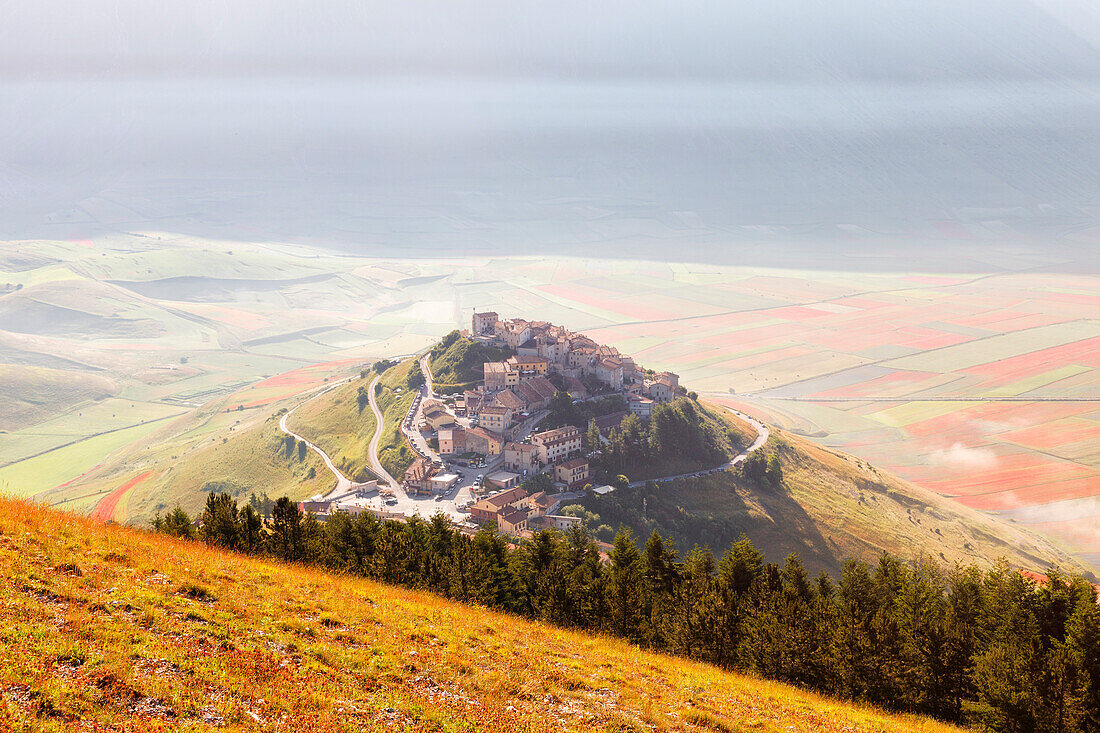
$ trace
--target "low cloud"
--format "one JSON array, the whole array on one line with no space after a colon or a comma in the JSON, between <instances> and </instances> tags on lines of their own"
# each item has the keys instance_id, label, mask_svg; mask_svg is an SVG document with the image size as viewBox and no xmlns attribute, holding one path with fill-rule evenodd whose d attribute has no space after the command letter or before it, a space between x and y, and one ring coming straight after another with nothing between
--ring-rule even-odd
<instances>
[{"instance_id":1,"label":"low cloud","mask_svg":"<svg viewBox=\"0 0 1100 733\"><path fill-rule=\"evenodd\" d=\"M938 465L979 470L989 470L995 468L998 464L998 457L992 450L983 448L970 448L956 441L950 448L937 450L928 455L931 463Z\"/></svg>"}]
</instances>

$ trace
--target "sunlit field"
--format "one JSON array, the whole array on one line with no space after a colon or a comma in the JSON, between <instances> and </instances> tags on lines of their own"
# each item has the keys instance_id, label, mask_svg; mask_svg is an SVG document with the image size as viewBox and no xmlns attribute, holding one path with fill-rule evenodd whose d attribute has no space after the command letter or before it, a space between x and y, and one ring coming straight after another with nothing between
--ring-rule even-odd
<instances>
[{"instance_id":1,"label":"sunlit field","mask_svg":"<svg viewBox=\"0 0 1100 733\"><path fill-rule=\"evenodd\" d=\"M1094 275L998 272L994 262L982 273L829 272L573 258L479 257L409 261L337 256L310 248L210 241L152 233L76 243L38 242L12 245L39 258L40 267L0 272L0 279L25 285L4 302L5 313L50 311L49 333L0 332L0 347L30 367L107 378L115 400L132 400L140 409L113 411L107 436L78 440L102 432L105 420L101 390L77 403L59 403L9 425L0 476L18 494L50 491L51 502L73 499L97 478L94 468L163 419L209 402L259 418L330 379L353 374L372 359L415 352L468 319L474 308L562 323L633 354L642 365L679 372L682 383L801 434L846 451L973 508L994 511L1047 532L1093 563L1100 561L1100 501L1100 288ZM110 490L148 469L137 466Z\"/></svg>"}]
</instances>

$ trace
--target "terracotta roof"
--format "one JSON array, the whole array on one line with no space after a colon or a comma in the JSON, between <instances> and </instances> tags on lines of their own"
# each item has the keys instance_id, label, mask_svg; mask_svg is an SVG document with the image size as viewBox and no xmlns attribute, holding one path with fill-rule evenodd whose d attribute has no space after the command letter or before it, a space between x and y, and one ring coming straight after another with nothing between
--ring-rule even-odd
<instances>
[{"instance_id":1,"label":"terracotta roof","mask_svg":"<svg viewBox=\"0 0 1100 733\"><path fill-rule=\"evenodd\" d=\"M473 428L467 431L467 435L473 435L484 439L503 443L503 436L495 432L479 426L480 427Z\"/></svg>"},{"instance_id":2,"label":"terracotta roof","mask_svg":"<svg viewBox=\"0 0 1100 733\"><path fill-rule=\"evenodd\" d=\"M525 406L538 401L542 399L537 390L529 386L529 381L535 381L533 380L528 380L528 382L523 382L516 386L516 393L524 402Z\"/></svg>"},{"instance_id":3,"label":"terracotta roof","mask_svg":"<svg viewBox=\"0 0 1100 733\"><path fill-rule=\"evenodd\" d=\"M503 416L512 411L508 408L497 405L487 405L482 408L480 412L481 415L499 415Z\"/></svg>"},{"instance_id":4,"label":"terracotta roof","mask_svg":"<svg viewBox=\"0 0 1100 733\"><path fill-rule=\"evenodd\" d=\"M526 498L527 494L525 490L519 487L515 487L484 498L479 503L484 502L498 510L503 507Z\"/></svg>"},{"instance_id":5,"label":"terracotta roof","mask_svg":"<svg viewBox=\"0 0 1100 733\"><path fill-rule=\"evenodd\" d=\"M551 382L546 377L539 377L529 380L525 383L532 389L536 390L543 399L548 399L554 396L558 391Z\"/></svg>"},{"instance_id":6,"label":"terracotta roof","mask_svg":"<svg viewBox=\"0 0 1100 733\"><path fill-rule=\"evenodd\" d=\"M537 447L532 444L526 443L509 442L504 445L504 450L507 451L522 453L532 453L537 452Z\"/></svg>"},{"instance_id":7,"label":"terracotta roof","mask_svg":"<svg viewBox=\"0 0 1100 733\"><path fill-rule=\"evenodd\" d=\"M513 525L528 518L528 514L527 510L510 506L498 512L498 521L503 521Z\"/></svg>"},{"instance_id":8,"label":"terracotta roof","mask_svg":"<svg viewBox=\"0 0 1100 733\"><path fill-rule=\"evenodd\" d=\"M548 443L575 436L580 434L579 428L571 425L567 425L559 428L538 433L531 437L533 441L537 440Z\"/></svg>"},{"instance_id":9,"label":"terracotta roof","mask_svg":"<svg viewBox=\"0 0 1100 733\"><path fill-rule=\"evenodd\" d=\"M407 481L421 481L432 476L435 472L435 467L432 462L424 458L417 458L409 468L405 471L404 478Z\"/></svg>"},{"instance_id":10,"label":"terracotta roof","mask_svg":"<svg viewBox=\"0 0 1100 733\"><path fill-rule=\"evenodd\" d=\"M588 466L588 460L584 458L575 458L560 465L560 468L573 470L572 469Z\"/></svg>"},{"instance_id":11,"label":"terracotta roof","mask_svg":"<svg viewBox=\"0 0 1100 733\"><path fill-rule=\"evenodd\" d=\"M503 390L494 397L494 402L501 407L513 410L520 410L526 407L526 402L512 390Z\"/></svg>"},{"instance_id":12,"label":"terracotta roof","mask_svg":"<svg viewBox=\"0 0 1100 733\"><path fill-rule=\"evenodd\" d=\"M510 357L507 361L510 363L519 365L522 364L549 363L547 358L534 355L517 355Z\"/></svg>"},{"instance_id":13,"label":"terracotta roof","mask_svg":"<svg viewBox=\"0 0 1100 733\"><path fill-rule=\"evenodd\" d=\"M551 498L546 492L540 491L528 497L530 502L544 508L544 509L555 503L556 500Z\"/></svg>"}]
</instances>

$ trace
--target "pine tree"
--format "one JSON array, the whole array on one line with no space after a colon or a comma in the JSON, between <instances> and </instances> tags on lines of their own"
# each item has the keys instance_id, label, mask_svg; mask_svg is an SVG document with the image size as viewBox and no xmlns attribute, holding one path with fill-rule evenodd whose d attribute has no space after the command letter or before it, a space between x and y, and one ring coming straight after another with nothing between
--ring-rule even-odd
<instances>
[{"instance_id":1,"label":"pine tree","mask_svg":"<svg viewBox=\"0 0 1100 733\"><path fill-rule=\"evenodd\" d=\"M926 557L919 562L903 592L899 609L903 667L901 675L905 697L900 702L908 709L941 717L948 711L947 626L948 608L945 579L939 566Z\"/></svg>"},{"instance_id":2,"label":"pine tree","mask_svg":"<svg viewBox=\"0 0 1100 733\"><path fill-rule=\"evenodd\" d=\"M981 631L981 619L984 614L984 602L981 573L972 566L965 568L956 566L950 574L946 602L944 625L944 673L943 677L944 715L953 720L961 720L964 701L973 698L972 666Z\"/></svg>"},{"instance_id":3,"label":"pine tree","mask_svg":"<svg viewBox=\"0 0 1100 733\"><path fill-rule=\"evenodd\" d=\"M1066 640L1071 660L1079 672L1079 688L1076 694L1076 706L1078 710L1077 725L1083 733L1097 733L1100 729L1100 608L1097 604L1095 589L1089 588L1092 592L1082 596L1078 601L1076 609L1067 624Z\"/></svg>"},{"instance_id":4,"label":"pine tree","mask_svg":"<svg viewBox=\"0 0 1100 733\"><path fill-rule=\"evenodd\" d=\"M184 539L195 539L195 529L189 515L177 504L175 508L162 517L158 513L153 520L153 527L156 532Z\"/></svg>"},{"instance_id":5,"label":"pine tree","mask_svg":"<svg viewBox=\"0 0 1100 733\"><path fill-rule=\"evenodd\" d=\"M640 628L642 608L642 562L632 534L629 529L622 529L615 537L610 559L608 591L608 603L610 610L610 623L612 631L619 636L635 641L640 640Z\"/></svg>"},{"instance_id":6,"label":"pine tree","mask_svg":"<svg viewBox=\"0 0 1100 733\"><path fill-rule=\"evenodd\" d=\"M238 511L236 503L231 496L225 493L217 494L213 492L208 494L206 506L201 519L202 523L202 538L208 543L232 550L237 549L240 544L240 537L238 523Z\"/></svg>"},{"instance_id":7,"label":"pine tree","mask_svg":"<svg viewBox=\"0 0 1100 733\"><path fill-rule=\"evenodd\" d=\"M671 619L676 603L676 591L681 582L681 568L676 551L671 542L666 542L655 529L645 544L643 552L643 571L645 586L642 616L642 638L645 645L652 648L664 648L669 644L671 631Z\"/></svg>"},{"instance_id":8,"label":"pine tree","mask_svg":"<svg viewBox=\"0 0 1100 733\"><path fill-rule=\"evenodd\" d=\"M239 534L241 541L241 549L249 553L257 552L261 546L262 536L263 520L251 505L246 504L239 514Z\"/></svg>"},{"instance_id":9,"label":"pine tree","mask_svg":"<svg viewBox=\"0 0 1100 733\"><path fill-rule=\"evenodd\" d=\"M272 518L272 531L271 540L275 555L284 560L293 561L302 559L303 553L302 522L303 517L300 507L285 496L278 499L273 507Z\"/></svg>"},{"instance_id":10,"label":"pine tree","mask_svg":"<svg viewBox=\"0 0 1100 733\"><path fill-rule=\"evenodd\" d=\"M600 432L594 419L589 421L587 429L585 443L588 451L597 451L602 448L602 444Z\"/></svg>"}]
</instances>

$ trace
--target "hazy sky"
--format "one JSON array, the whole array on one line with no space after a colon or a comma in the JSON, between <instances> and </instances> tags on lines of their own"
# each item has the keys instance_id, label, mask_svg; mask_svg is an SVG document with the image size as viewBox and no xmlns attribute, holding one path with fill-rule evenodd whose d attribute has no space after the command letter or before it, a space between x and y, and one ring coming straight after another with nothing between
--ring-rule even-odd
<instances>
[{"instance_id":1,"label":"hazy sky","mask_svg":"<svg viewBox=\"0 0 1100 733\"><path fill-rule=\"evenodd\" d=\"M1035 75L1095 78L1100 72L1100 11L1092 0L777 0L759 1L545 0L185 0L176 3L144 0L11 0L1 4L0 45L4 73L21 75L79 71L103 73L282 73L287 71L365 73L418 70L565 75L697 75L753 79L842 77L876 79L1030 78Z\"/></svg>"},{"instance_id":2,"label":"hazy sky","mask_svg":"<svg viewBox=\"0 0 1100 733\"><path fill-rule=\"evenodd\" d=\"M1002 263L1002 247L1026 246L1075 267L1100 268L1095 232L1100 231L1100 4L1092 0L770 0L766 2L574 0L274 0L194 1L0 0L0 238L84 238L111 231L166 230L207 236L302 240L365 252L530 251L656 256L674 250L725 261L792 258L779 244L821 252L823 264L836 262L829 241L857 254L875 250L956 254L981 242Z\"/></svg>"}]
</instances>

